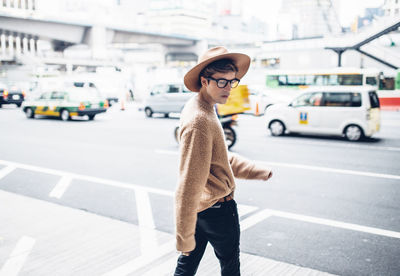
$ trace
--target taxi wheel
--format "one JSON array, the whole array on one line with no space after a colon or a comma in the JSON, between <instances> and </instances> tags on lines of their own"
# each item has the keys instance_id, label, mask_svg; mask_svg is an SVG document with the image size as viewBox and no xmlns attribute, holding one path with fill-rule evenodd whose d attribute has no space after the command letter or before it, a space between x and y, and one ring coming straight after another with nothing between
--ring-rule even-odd
<instances>
[{"instance_id":1,"label":"taxi wheel","mask_svg":"<svg viewBox=\"0 0 400 276\"><path fill-rule=\"evenodd\" d=\"M272 121L269 125L269 128L272 136L280 136L284 135L285 129L285 127L283 123L277 120L274 120L276 121Z\"/></svg>"},{"instance_id":2,"label":"taxi wheel","mask_svg":"<svg viewBox=\"0 0 400 276\"><path fill-rule=\"evenodd\" d=\"M34 118L34 113L32 109L33 108L26 108L25 110L25 114L27 118Z\"/></svg>"},{"instance_id":3,"label":"taxi wheel","mask_svg":"<svg viewBox=\"0 0 400 276\"><path fill-rule=\"evenodd\" d=\"M226 144L229 150L236 142L236 134L234 130L229 126L227 126L223 128L224 131Z\"/></svg>"},{"instance_id":4,"label":"taxi wheel","mask_svg":"<svg viewBox=\"0 0 400 276\"><path fill-rule=\"evenodd\" d=\"M61 120L66 121L70 120L70 114L68 110L64 109L60 112L60 116Z\"/></svg>"},{"instance_id":5,"label":"taxi wheel","mask_svg":"<svg viewBox=\"0 0 400 276\"><path fill-rule=\"evenodd\" d=\"M88 115L88 119L90 120L94 120L95 116L96 115Z\"/></svg>"},{"instance_id":6,"label":"taxi wheel","mask_svg":"<svg viewBox=\"0 0 400 276\"><path fill-rule=\"evenodd\" d=\"M359 141L363 136L363 132L361 128L359 126L355 125L350 125L346 127L344 133L347 140L352 141Z\"/></svg>"},{"instance_id":7,"label":"taxi wheel","mask_svg":"<svg viewBox=\"0 0 400 276\"><path fill-rule=\"evenodd\" d=\"M179 126L176 126L174 131L174 135L176 142L180 143L179 142L179 137L178 139L179 131Z\"/></svg>"},{"instance_id":8,"label":"taxi wheel","mask_svg":"<svg viewBox=\"0 0 400 276\"><path fill-rule=\"evenodd\" d=\"M152 117L153 113L154 112L150 109L152 108L146 107L144 111L145 111L145 115L148 117Z\"/></svg>"}]
</instances>

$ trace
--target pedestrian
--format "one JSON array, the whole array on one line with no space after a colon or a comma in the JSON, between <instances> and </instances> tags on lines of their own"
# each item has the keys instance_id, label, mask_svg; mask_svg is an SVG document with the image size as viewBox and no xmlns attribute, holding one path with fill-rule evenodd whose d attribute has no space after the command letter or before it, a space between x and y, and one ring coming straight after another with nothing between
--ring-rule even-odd
<instances>
[{"instance_id":1,"label":"pedestrian","mask_svg":"<svg viewBox=\"0 0 400 276\"><path fill-rule=\"evenodd\" d=\"M213 108L215 104L225 104L232 88L237 87L241 78L247 73L250 63L249 56L239 53L229 53L226 48L219 46L208 50L204 55L199 58L199 62L184 76L184 83L189 90L199 93L187 102L181 114L179 135L180 147L180 155L179 178L175 201L176 223L176 247L180 254L174 276L195 275L208 241L212 245L216 256L219 260L221 268L221 275L231 276L240 275L239 246L240 229L236 202L234 200L235 183L234 178L268 180L272 175L271 170L257 165L242 157L228 153L222 127Z\"/></svg>"}]
</instances>

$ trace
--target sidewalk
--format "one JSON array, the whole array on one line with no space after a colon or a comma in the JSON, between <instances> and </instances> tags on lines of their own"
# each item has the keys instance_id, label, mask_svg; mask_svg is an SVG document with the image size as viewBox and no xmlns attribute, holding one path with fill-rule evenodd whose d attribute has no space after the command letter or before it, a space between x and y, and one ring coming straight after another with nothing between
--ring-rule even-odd
<instances>
[{"instance_id":1,"label":"sidewalk","mask_svg":"<svg viewBox=\"0 0 400 276\"><path fill-rule=\"evenodd\" d=\"M84 276L99 275L144 275L149 276L172 275L178 255L174 248L174 238L172 234L148 229L144 229L132 224L44 201L18 195L0 190L0 276L27 275L80 275ZM316 276L329 274L257 256L241 253L242 276L256 275L271 275ZM219 275L219 265L211 248L208 248L200 265L197 276ZM153 237L153 241L149 237Z\"/></svg>"}]
</instances>

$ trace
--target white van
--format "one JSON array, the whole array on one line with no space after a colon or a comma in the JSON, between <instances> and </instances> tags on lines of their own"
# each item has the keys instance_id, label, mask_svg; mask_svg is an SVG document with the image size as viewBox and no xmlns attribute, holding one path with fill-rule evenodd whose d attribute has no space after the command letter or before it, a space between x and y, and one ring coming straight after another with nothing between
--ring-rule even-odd
<instances>
[{"instance_id":1,"label":"white van","mask_svg":"<svg viewBox=\"0 0 400 276\"><path fill-rule=\"evenodd\" d=\"M164 114L165 117L169 117L169 113L180 113L183 108L185 104L190 98L196 94L188 90L183 83L169 83L165 84L159 84L152 87L149 94L146 98L144 102L144 109L146 117L152 117L153 113L159 113Z\"/></svg>"},{"instance_id":2,"label":"white van","mask_svg":"<svg viewBox=\"0 0 400 276\"><path fill-rule=\"evenodd\" d=\"M315 134L340 135L344 136L351 141L357 141L364 137L369 137L380 129L380 107L379 100L374 87L368 86L326 86L322 87L314 87L307 89L288 104L277 104L272 106L267 109L265 114L266 124L273 136L285 135L285 132Z\"/></svg>"}]
</instances>

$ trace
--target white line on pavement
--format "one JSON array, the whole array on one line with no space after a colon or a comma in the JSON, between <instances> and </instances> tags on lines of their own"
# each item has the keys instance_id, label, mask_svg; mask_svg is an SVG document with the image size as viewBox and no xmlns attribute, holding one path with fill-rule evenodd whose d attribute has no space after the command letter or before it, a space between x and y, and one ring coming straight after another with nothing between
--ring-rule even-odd
<instances>
[{"instance_id":1,"label":"white line on pavement","mask_svg":"<svg viewBox=\"0 0 400 276\"><path fill-rule=\"evenodd\" d=\"M238 209L239 217L242 217L258 209L258 207L254 206L246 205L242 204L238 204Z\"/></svg>"},{"instance_id":2,"label":"white line on pavement","mask_svg":"<svg viewBox=\"0 0 400 276\"><path fill-rule=\"evenodd\" d=\"M71 178L85 180L85 181L94 182L101 184L122 188L133 190L140 189L144 189L148 192L162 195L171 196L175 195L173 191L164 190L155 188L145 187L138 185L130 183L118 181L111 180L95 177L83 175L72 173L66 171L50 169L46 168L14 162L7 161L3 160L0 160L0 164L3 164L9 166L13 166L24 169L33 171L61 176L65 175L69 175Z\"/></svg>"},{"instance_id":3,"label":"white line on pavement","mask_svg":"<svg viewBox=\"0 0 400 276\"><path fill-rule=\"evenodd\" d=\"M71 176L69 175L63 175L60 180L55 186L49 194L50 197L52 197L60 199L63 195L66 190L69 186L72 180Z\"/></svg>"},{"instance_id":4,"label":"white line on pavement","mask_svg":"<svg viewBox=\"0 0 400 276\"><path fill-rule=\"evenodd\" d=\"M367 172L361 171L349 170L339 169L324 167L306 165L298 164L286 163L272 162L260 161L256 161L256 162L265 164L271 166L285 167L312 170L328 172L344 174L358 175L363 176L392 179L399 179L400 181L400 175L396 175L384 174Z\"/></svg>"},{"instance_id":5,"label":"white line on pavement","mask_svg":"<svg viewBox=\"0 0 400 276\"><path fill-rule=\"evenodd\" d=\"M7 166L4 168L0 170L0 179L1 179L16 169L16 167L12 165L8 165L10 166Z\"/></svg>"},{"instance_id":6,"label":"white line on pavement","mask_svg":"<svg viewBox=\"0 0 400 276\"><path fill-rule=\"evenodd\" d=\"M179 154L178 151L164 150L155 150L156 153L161 154L173 155L177 155Z\"/></svg>"},{"instance_id":7,"label":"white line on pavement","mask_svg":"<svg viewBox=\"0 0 400 276\"><path fill-rule=\"evenodd\" d=\"M24 264L26 259L33 247L35 243L35 239L32 238L27 236L22 236L24 237L20 238L16 246L10 255L8 259L0 271L0 276L14 276L18 275L19 272Z\"/></svg>"},{"instance_id":8,"label":"white line on pavement","mask_svg":"<svg viewBox=\"0 0 400 276\"><path fill-rule=\"evenodd\" d=\"M174 251L175 249L175 240L166 243L157 248L158 249L149 254L143 255L134 259L133 260L118 267L107 273L103 274L103 276L124 276L129 274L147 265L161 257Z\"/></svg>"},{"instance_id":9,"label":"white line on pavement","mask_svg":"<svg viewBox=\"0 0 400 276\"><path fill-rule=\"evenodd\" d=\"M149 197L148 192L143 189L136 189L135 191L137 210L140 233L141 251L142 255L153 253L157 248L157 239L155 230L155 227L152 210Z\"/></svg>"},{"instance_id":10,"label":"white line on pavement","mask_svg":"<svg viewBox=\"0 0 400 276\"><path fill-rule=\"evenodd\" d=\"M241 221L240 222L240 227L241 231L243 231L251 227L267 218L271 216L271 213L268 212L264 210L261 211Z\"/></svg>"},{"instance_id":11,"label":"white line on pavement","mask_svg":"<svg viewBox=\"0 0 400 276\"><path fill-rule=\"evenodd\" d=\"M363 176L392 179L400 180L400 175L396 175L376 173L360 171L350 170L338 169L326 167L323 167L307 165L288 163L271 162L259 160L255 160L255 162L259 163L263 163L270 166L285 167L304 169L328 172L344 174L358 175ZM179 154L175 151L172 151L156 150L157 153L164 154Z\"/></svg>"},{"instance_id":12,"label":"white line on pavement","mask_svg":"<svg viewBox=\"0 0 400 276\"><path fill-rule=\"evenodd\" d=\"M269 209L265 209L240 222L242 228L240 229L245 230L259 222L268 217L273 216L291 219L305 222L312 223L345 229L350 230L367 233L394 238L400 238L400 232L391 231L377 228L348 223L333 220L314 217L292 213L275 210Z\"/></svg>"}]
</instances>

